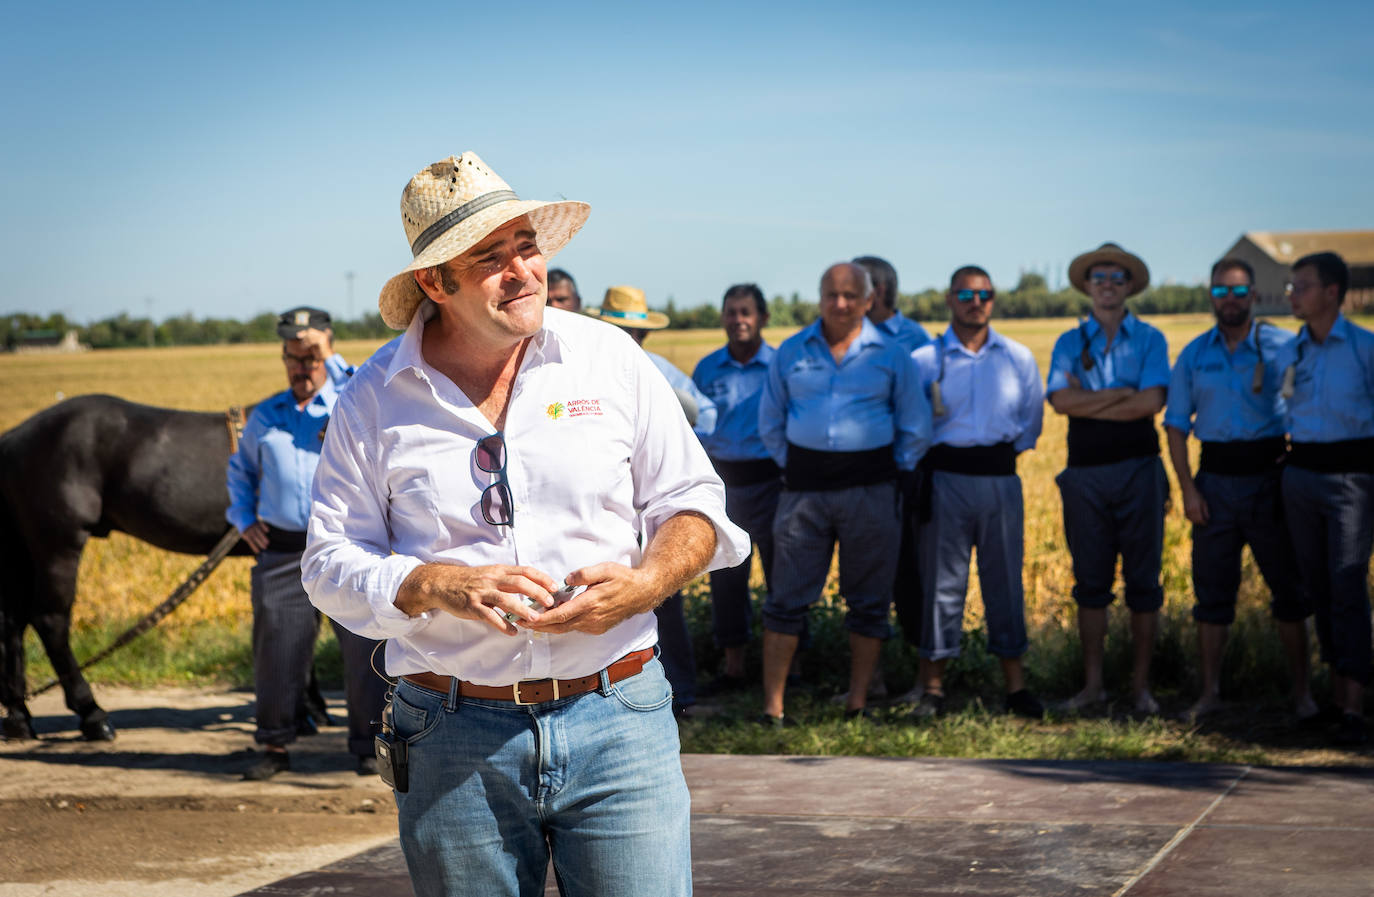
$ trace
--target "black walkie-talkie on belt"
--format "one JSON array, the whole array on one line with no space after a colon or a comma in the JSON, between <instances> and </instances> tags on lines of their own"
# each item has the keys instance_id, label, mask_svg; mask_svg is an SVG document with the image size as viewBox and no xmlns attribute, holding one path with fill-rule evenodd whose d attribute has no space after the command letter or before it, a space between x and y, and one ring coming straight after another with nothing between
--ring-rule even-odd
<instances>
[{"instance_id":1,"label":"black walkie-talkie on belt","mask_svg":"<svg viewBox=\"0 0 1374 897\"><path fill-rule=\"evenodd\" d=\"M382 715L381 731L374 736L374 748L379 774L384 783L400 793L408 793L408 741L395 735L393 727L392 703L394 691L388 691Z\"/></svg>"}]
</instances>

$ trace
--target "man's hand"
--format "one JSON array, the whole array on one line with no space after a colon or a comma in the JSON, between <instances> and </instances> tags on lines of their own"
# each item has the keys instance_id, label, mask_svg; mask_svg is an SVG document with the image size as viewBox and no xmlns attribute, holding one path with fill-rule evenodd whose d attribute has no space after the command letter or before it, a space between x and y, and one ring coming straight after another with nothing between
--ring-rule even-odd
<instances>
[{"instance_id":1,"label":"man's hand","mask_svg":"<svg viewBox=\"0 0 1374 897\"><path fill-rule=\"evenodd\" d=\"M311 328L300 331L296 337L313 356L323 361L331 357L334 353L331 344L329 332Z\"/></svg>"},{"instance_id":2,"label":"man's hand","mask_svg":"<svg viewBox=\"0 0 1374 897\"><path fill-rule=\"evenodd\" d=\"M1189 521L1197 525L1205 526L1209 520L1209 510L1206 502L1195 485L1190 483L1185 485L1181 483L1181 489L1185 515Z\"/></svg>"},{"instance_id":3,"label":"man's hand","mask_svg":"<svg viewBox=\"0 0 1374 897\"><path fill-rule=\"evenodd\" d=\"M266 549L269 543L267 524L260 520L255 522L247 529L241 532L241 538L249 547L255 555Z\"/></svg>"},{"instance_id":4,"label":"man's hand","mask_svg":"<svg viewBox=\"0 0 1374 897\"><path fill-rule=\"evenodd\" d=\"M607 562L576 570L567 577L566 584L570 586L588 586L579 595L551 610L545 611L534 620L525 624L531 630L552 633L577 631L601 635L633 615L651 611L667 596L659 594L659 578L640 569Z\"/></svg>"},{"instance_id":5,"label":"man's hand","mask_svg":"<svg viewBox=\"0 0 1374 897\"><path fill-rule=\"evenodd\" d=\"M394 604L400 610L412 616L428 611L441 611L460 618L483 622L508 635L516 635L518 628L504 617L509 611L528 625L541 619L539 613L528 605L523 596L527 596L547 608L554 604L550 592L557 588L556 582L547 573L528 566L493 565L473 567L444 564L426 564L413 570L398 589Z\"/></svg>"}]
</instances>

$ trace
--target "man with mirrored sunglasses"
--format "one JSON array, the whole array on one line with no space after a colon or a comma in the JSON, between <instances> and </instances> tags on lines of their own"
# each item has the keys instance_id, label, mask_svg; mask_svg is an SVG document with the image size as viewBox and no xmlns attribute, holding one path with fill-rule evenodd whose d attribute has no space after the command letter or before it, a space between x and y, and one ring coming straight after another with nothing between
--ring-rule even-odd
<instances>
[{"instance_id":1,"label":"man with mirrored sunglasses","mask_svg":"<svg viewBox=\"0 0 1374 897\"><path fill-rule=\"evenodd\" d=\"M1338 253L1320 252L1299 258L1292 267L1288 296L1294 315L1304 322L1296 338L1283 347L1279 364L1284 373L1281 387L1287 401L1290 454L1281 478L1284 507L1303 585L1312 606L1322 659L1329 665L1336 711L1332 738L1341 746L1359 746L1369 741L1364 714L1364 694L1371 677L1371 624L1368 579L1374 536L1374 333L1353 323L1341 312L1350 283L1350 269Z\"/></svg>"},{"instance_id":2,"label":"man with mirrored sunglasses","mask_svg":"<svg viewBox=\"0 0 1374 897\"><path fill-rule=\"evenodd\" d=\"M286 311L277 320L288 389L258 404L249 416L237 449L227 465L227 481L230 503L225 514L257 557L251 576L256 731L255 739L264 749L243 777L262 781L290 768L287 748L301 731L313 731L305 704L313 677L314 650L321 619L302 588L299 573L310 509L311 486L328 423L341 389L354 371L333 348L332 319L325 310L303 306ZM348 746L361 775L375 771L371 723L380 716L386 684L371 668L370 659L376 643L333 623L344 664L349 727Z\"/></svg>"},{"instance_id":3,"label":"man with mirrored sunglasses","mask_svg":"<svg viewBox=\"0 0 1374 897\"><path fill-rule=\"evenodd\" d=\"M1309 649L1305 621L1310 612L1301 591L1293 549L1283 517L1280 478L1287 452L1280 352L1294 338L1290 332L1254 318L1253 268L1242 259L1224 258L1213 266L1209 291L1217 325L1189 343L1174 361L1164 419L1170 458L1180 486L1184 512L1192 526L1192 574L1202 679L1202 694L1186 713L1191 719L1221 709L1221 665L1241 583L1242 549L1248 543L1272 597L1271 606L1290 671L1293 709L1301 720L1318 713L1309 691ZM1199 471L1193 474L1186 444L1190 430L1202 443Z\"/></svg>"},{"instance_id":4,"label":"man with mirrored sunglasses","mask_svg":"<svg viewBox=\"0 0 1374 897\"><path fill-rule=\"evenodd\" d=\"M1071 712L1103 706L1107 697L1103 673L1108 608L1112 602L1117 556L1121 558L1126 603L1131 615L1132 655L1131 708L1145 715L1159 711L1150 689L1150 665L1163 591L1160 582L1164 514L1168 491L1153 417L1163 407L1170 374L1164 334L1131 314L1124 303L1147 287L1150 275L1144 261L1111 242L1072 260L1068 280L1092 300L1089 317L1056 339L1045 391L1053 410L1068 417L1068 464L1056 479L1061 493L1066 538L1072 559L1085 677L1085 687L1064 705Z\"/></svg>"},{"instance_id":5,"label":"man with mirrored sunglasses","mask_svg":"<svg viewBox=\"0 0 1374 897\"><path fill-rule=\"evenodd\" d=\"M670 689L656 652L655 606L705 569L736 564L748 553L748 538L725 517L723 489L666 380L624 330L546 305L547 262L582 226L590 209L584 202L523 200L474 153L435 162L415 175L403 191L400 210L413 261L383 287L378 307L387 325L406 331L361 366L337 405L318 471L303 578L315 604L360 634L387 639L386 670L398 678L384 718L383 747L393 766L401 841L416 896L542 894L550 865L564 897L682 897L691 893L690 812ZM404 747L406 783L396 773L397 746Z\"/></svg>"},{"instance_id":6,"label":"man with mirrored sunglasses","mask_svg":"<svg viewBox=\"0 0 1374 897\"><path fill-rule=\"evenodd\" d=\"M1024 552L1022 484L1016 472L1017 455L1034 447L1042 429L1044 398L1038 367L1030 350L990 328L995 294L989 274L981 267L968 265L954 271L946 297L951 323L940 339L912 353L933 411L932 445L920 464L928 479L918 518L922 591L925 596L921 634L919 677L923 691L914 713L917 718L939 715L945 706L943 673L950 659L959 655L971 552L976 549L990 654L998 657L1004 674L1007 711L1030 719L1043 716L1042 703L1026 688L1022 658L1029 645L1024 618L1023 556Z\"/></svg>"}]
</instances>

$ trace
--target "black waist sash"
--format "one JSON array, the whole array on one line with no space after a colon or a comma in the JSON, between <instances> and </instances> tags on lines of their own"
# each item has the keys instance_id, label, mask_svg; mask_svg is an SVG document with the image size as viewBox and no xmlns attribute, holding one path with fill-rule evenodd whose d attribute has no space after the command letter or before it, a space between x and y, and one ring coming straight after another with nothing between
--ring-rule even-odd
<instances>
[{"instance_id":1,"label":"black waist sash","mask_svg":"<svg viewBox=\"0 0 1374 897\"><path fill-rule=\"evenodd\" d=\"M1130 421L1113 421L1070 416L1068 426L1068 467L1099 466L1135 458L1159 455L1158 435L1152 416Z\"/></svg>"},{"instance_id":2,"label":"black waist sash","mask_svg":"<svg viewBox=\"0 0 1374 897\"><path fill-rule=\"evenodd\" d=\"M923 464L931 470L969 475L998 476L1014 475L1016 471L1016 452L1011 441L996 444L961 447L944 444L936 444L931 447L923 460Z\"/></svg>"},{"instance_id":3,"label":"black waist sash","mask_svg":"<svg viewBox=\"0 0 1374 897\"><path fill-rule=\"evenodd\" d=\"M1289 465L1320 473L1374 473L1374 437L1330 442L1292 442L1288 461Z\"/></svg>"},{"instance_id":4,"label":"black waist sash","mask_svg":"<svg viewBox=\"0 0 1374 897\"><path fill-rule=\"evenodd\" d=\"M847 452L835 452L809 449L789 442L784 478L785 487L790 490L807 491L828 491L867 485L894 480L898 477L891 444L870 450Z\"/></svg>"},{"instance_id":5,"label":"black waist sash","mask_svg":"<svg viewBox=\"0 0 1374 897\"><path fill-rule=\"evenodd\" d=\"M268 545L267 550L275 552L303 552L306 546L306 531L294 531L277 528L268 524Z\"/></svg>"},{"instance_id":6,"label":"black waist sash","mask_svg":"<svg viewBox=\"0 0 1374 897\"><path fill-rule=\"evenodd\" d=\"M726 486L746 486L776 480L781 476L781 468L770 458L730 461L712 457L711 463Z\"/></svg>"},{"instance_id":7,"label":"black waist sash","mask_svg":"<svg viewBox=\"0 0 1374 897\"><path fill-rule=\"evenodd\" d=\"M1262 474L1276 470L1283 464L1287 450L1286 440L1282 435L1259 440L1245 441L1203 441L1199 471L1214 474L1240 476Z\"/></svg>"}]
</instances>

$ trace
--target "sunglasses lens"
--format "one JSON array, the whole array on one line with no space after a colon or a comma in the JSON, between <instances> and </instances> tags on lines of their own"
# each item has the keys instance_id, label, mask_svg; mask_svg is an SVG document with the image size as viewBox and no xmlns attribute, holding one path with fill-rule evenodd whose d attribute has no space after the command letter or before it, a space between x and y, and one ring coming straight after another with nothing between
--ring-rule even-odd
<instances>
[{"instance_id":1,"label":"sunglasses lens","mask_svg":"<svg viewBox=\"0 0 1374 897\"><path fill-rule=\"evenodd\" d=\"M1232 295L1238 298L1246 298L1250 293L1250 287L1245 285L1231 287L1231 291Z\"/></svg>"},{"instance_id":2,"label":"sunglasses lens","mask_svg":"<svg viewBox=\"0 0 1374 897\"><path fill-rule=\"evenodd\" d=\"M485 437L476 444L476 461L480 470L491 473L500 472L506 465L504 438L500 433Z\"/></svg>"},{"instance_id":3,"label":"sunglasses lens","mask_svg":"<svg viewBox=\"0 0 1374 897\"><path fill-rule=\"evenodd\" d=\"M504 481L498 481L485 489L482 494L481 503L483 516L488 523L494 526L502 526L511 524L510 508L512 501L508 486Z\"/></svg>"},{"instance_id":4,"label":"sunglasses lens","mask_svg":"<svg viewBox=\"0 0 1374 897\"><path fill-rule=\"evenodd\" d=\"M1210 291L1213 298L1223 298L1228 294L1229 290L1226 286L1213 286Z\"/></svg>"},{"instance_id":5,"label":"sunglasses lens","mask_svg":"<svg viewBox=\"0 0 1374 897\"><path fill-rule=\"evenodd\" d=\"M993 296L992 290L980 290L976 292L978 297L982 302L987 302L991 300Z\"/></svg>"},{"instance_id":6,"label":"sunglasses lens","mask_svg":"<svg viewBox=\"0 0 1374 897\"><path fill-rule=\"evenodd\" d=\"M955 294L958 301L965 303L972 301L975 292L971 290L960 290Z\"/></svg>"}]
</instances>

